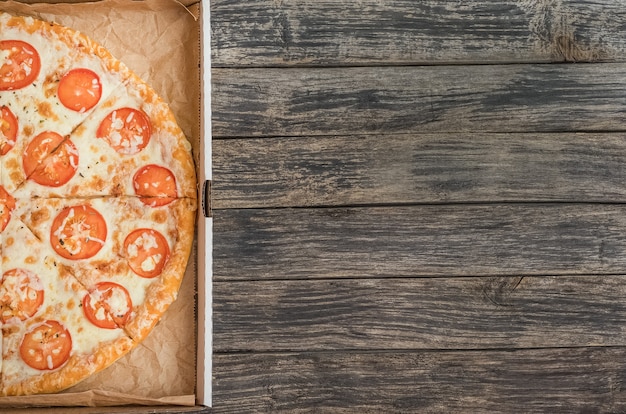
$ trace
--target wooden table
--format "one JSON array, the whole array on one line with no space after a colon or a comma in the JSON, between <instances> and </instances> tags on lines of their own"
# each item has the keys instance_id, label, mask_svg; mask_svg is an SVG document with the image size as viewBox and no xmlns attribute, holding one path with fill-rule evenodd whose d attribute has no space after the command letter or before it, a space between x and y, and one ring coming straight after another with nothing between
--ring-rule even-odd
<instances>
[{"instance_id":1,"label":"wooden table","mask_svg":"<svg viewBox=\"0 0 626 414\"><path fill-rule=\"evenodd\" d=\"M626 1L593 2L588 0L212 0L214 288L214 412L616 412L626 410L626 28Z\"/></svg>"}]
</instances>

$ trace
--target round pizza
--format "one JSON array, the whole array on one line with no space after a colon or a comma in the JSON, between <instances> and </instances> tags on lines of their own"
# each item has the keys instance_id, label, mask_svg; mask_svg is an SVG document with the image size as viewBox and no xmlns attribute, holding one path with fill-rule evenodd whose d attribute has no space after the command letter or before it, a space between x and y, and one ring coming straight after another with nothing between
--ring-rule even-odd
<instances>
[{"instance_id":1,"label":"round pizza","mask_svg":"<svg viewBox=\"0 0 626 414\"><path fill-rule=\"evenodd\" d=\"M110 365L144 339L176 297L190 254L195 229L196 191L195 170L190 145L167 106L148 85L96 43L80 33L55 24L0 12L0 275L0 315L2 355L0 362L0 394L5 396L56 392L71 386Z\"/></svg>"}]
</instances>

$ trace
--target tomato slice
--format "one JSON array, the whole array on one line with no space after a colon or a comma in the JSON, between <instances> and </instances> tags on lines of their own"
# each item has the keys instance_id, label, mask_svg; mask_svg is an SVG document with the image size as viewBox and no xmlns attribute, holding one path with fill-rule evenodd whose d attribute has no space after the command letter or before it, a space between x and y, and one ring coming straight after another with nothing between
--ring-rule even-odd
<instances>
[{"instance_id":1,"label":"tomato slice","mask_svg":"<svg viewBox=\"0 0 626 414\"><path fill-rule=\"evenodd\" d=\"M33 316L42 305L44 298L44 292L42 283L36 274L30 271L23 269L12 269L5 272L2 277L2 281L0 287L0 318L4 324L15 318L18 320L23 321Z\"/></svg>"},{"instance_id":2,"label":"tomato slice","mask_svg":"<svg viewBox=\"0 0 626 414\"><path fill-rule=\"evenodd\" d=\"M170 251L167 241L161 233L153 229L141 228L133 231L124 239L124 249L129 265L133 272L142 277L147 278L152 278L158 276L162 271L169 257Z\"/></svg>"},{"instance_id":3,"label":"tomato slice","mask_svg":"<svg viewBox=\"0 0 626 414\"><path fill-rule=\"evenodd\" d=\"M99 101L102 95L102 87L100 79L96 73L88 69L81 68L74 69L66 73L60 80L57 91L60 102L69 109L79 112L84 112L94 107Z\"/></svg>"},{"instance_id":4,"label":"tomato slice","mask_svg":"<svg viewBox=\"0 0 626 414\"><path fill-rule=\"evenodd\" d=\"M24 151L22 159L24 171L27 177L33 174L35 170L43 161L47 157L63 142L64 138L58 133L50 131L46 131L39 134L32 139L27 146Z\"/></svg>"},{"instance_id":5,"label":"tomato slice","mask_svg":"<svg viewBox=\"0 0 626 414\"><path fill-rule=\"evenodd\" d=\"M135 174L133 178L133 184L135 192L144 204L155 207L165 205L173 201L177 196L176 182L173 173L167 168L153 164L150 164L139 169Z\"/></svg>"},{"instance_id":6,"label":"tomato slice","mask_svg":"<svg viewBox=\"0 0 626 414\"><path fill-rule=\"evenodd\" d=\"M105 243L107 232L106 222L101 214L93 208L87 205L78 205L63 209L54 219L51 227L50 240L53 249L62 257L75 260L84 259L92 257L98 253Z\"/></svg>"},{"instance_id":7,"label":"tomato slice","mask_svg":"<svg viewBox=\"0 0 626 414\"><path fill-rule=\"evenodd\" d=\"M109 145L119 153L126 155L132 155L137 153L144 149L148 143L151 135L151 125L147 116L141 111L136 109L125 107L113 111L105 117L98 128L96 136L107 141Z\"/></svg>"},{"instance_id":8,"label":"tomato slice","mask_svg":"<svg viewBox=\"0 0 626 414\"><path fill-rule=\"evenodd\" d=\"M83 310L88 320L95 325L101 328L108 329L113 329L124 326L128 321L131 315L132 307L132 301L129 292L122 286L116 283L110 282L101 282L88 294L83 297Z\"/></svg>"},{"instance_id":9,"label":"tomato slice","mask_svg":"<svg viewBox=\"0 0 626 414\"><path fill-rule=\"evenodd\" d=\"M42 161L42 162L28 178L44 186L57 187L64 185L74 176L78 167L78 152L73 142L69 138L61 143L59 147L51 154Z\"/></svg>"},{"instance_id":10,"label":"tomato slice","mask_svg":"<svg viewBox=\"0 0 626 414\"><path fill-rule=\"evenodd\" d=\"M24 152L22 160L24 170L26 177L33 180L39 184L54 187L58 187L68 182L74 175L78 167L78 152L73 142L69 139L65 139L60 135L54 132L47 131L38 135L29 143Z\"/></svg>"},{"instance_id":11,"label":"tomato slice","mask_svg":"<svg viewBox=\"0 0 626 414\"><path fill-rule=\"evenodd\" d=\"M18 131L18 123L16 118L12 111L6 106L2 106L0 109L0 155L5 155L15 145Z\"/></svg>"},{"instance_id":12,"label":"tomato slice","mask_svg":"<svg viewBox=\"0 0 626 414\"><path fill-rule=\"evenodd\" d=\"M20 347L20 355L26 364L38 370L53 370L63 365L69 358L72 347L72 341L70 333L60 322L53 320L47 320L35 326L24 335Z\"/></svg>"},{"instance_id":13,"label":"tomato slice","mask_svg":"<svg viewBox=\"0 0 626 414\"><path fill-rule=\"evenodd\" d=\"M4 188L5 187L0 186L0 232L5 229L10 220L12 210L16 208L16 202L15 198L10 195Z\"/></svg>"},{"instance_id":14,"label":"tomato slice","mask_svg":"<svg viewBox=\"0 0 626 414\"><path fill-rule=\"evenodd\" d=\"M2 58L0 69L0 91L13 90L20 89L29 85L38 77L41 66L41 63L39 55L36 49L28 43L18 40L2 40L0 43L0 55Z\"/></svg>"}]
</instances>

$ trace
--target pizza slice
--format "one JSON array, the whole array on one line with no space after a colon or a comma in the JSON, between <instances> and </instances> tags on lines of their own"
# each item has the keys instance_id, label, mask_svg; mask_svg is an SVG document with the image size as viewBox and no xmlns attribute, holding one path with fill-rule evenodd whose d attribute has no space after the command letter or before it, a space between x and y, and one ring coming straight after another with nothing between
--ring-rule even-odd
<instances>
[{"instance_id":1,"label":"pizza slice","mask_svg":"<svg viewBox=\"0 0 626 414\"><path fill-rule=\"evenodd\" d=\"M151 89L134 76L129 76L123 87L116 89L70 136L58 140L54 150L41 160L31 151L26 150L22 155L22 163L28 179L14 191L16 197L59 197L132 196L164 198L196 197L195 172L190 143L177 125L169 108Z\"/></svg>"},{"instance_id":2,"label":"pizza slice","mask_svg":"<svg viewBox=\"0 0 626 414\"><path fill-rule=\"evenodd\" d=\"M88 111L96 105L102 96L106 96L120 83L119 76L103 67L100 59L94 54L93 45L87 38L77 33L64 30L53 24L46 23L27 17L17 17L0 12L0 91L3 103L22 123L20 130L32 133L44 130L51 130L63 135L67 134L84 119ZM32 122L32 118L37 118L37 122Z\"/></svg>"},{"instance_id":3,"label":"pizza slice","mask_svg":"<svg viewBox=\"0 0 626 414\"><path fill-rule=\"evenodd\" d=\"M15 201L0 185L0 275L4 274L3 270L4 268L2 259L3 245L3 240L5 236L5 230L9 223L15 206ZM3 338L3 325L2 318L0 318L0 384L2 384ZM0 280L0 291L2 288L2 284ZM0 165L0 172L1 170L1 163Z\"/></svg>"},{"instance_id":4,"label":"pizza slice","mask_svg":"<svg viewBox=\"0 0 626 414\"><path fill-rule=\"evenodd\" d=\"M83 309L93 323L102 327L121 327L137 342L142 341L176 297L183 277L193 241L193 229L195 217L194 199L177 199L165 205L155 206L145 204L139 197L119 197L113 198L70 199L32 199L25 208L17 207L17 215L39 239L46 243L54 252L55 262L61 275L71 275L90 293L83 303Z\"/></svg>"},{"instance_id":5,"label":"pizza slice","mask_svg":"<svg viewBox=\"0 0 626 414\"><path fill-rule=\"evenodd\" d=\"M16 205L15 199L9 192L5 190L3 186L0 186L0 235L3 233L12 215ZM0 165L0 171L2 170L1 163Z\"/></svg>"},{"instance_id":6,"label":"pizza slice","mask_svg":"<svg viewBox=\"0 0 626 414\"><path fill-rule=\"evenodd\" d=\"M1 162L7 165L0 183L11 191L28 176L28 172L24 173L20 162L23 153L29 149L38 160L44 159L63 139L72 133L95 108L120 86L129 70L114 60L107 51L81 34L50 23L46 23L27 17L16 17L0 12L0 103L1 120L0 150Z\"/></svg>"},{"instance_id":7,"label":"pizza slice","mask_svg":"<svg viewBox=\"0 0 626 414\"><path fill-rule=\"evenodd\" d=\"M9 222L2 246L2 282L0 286L0 319L2 323L2 380L0 388L0 395L23 395L44 392L55 392L66 388L108 366L136 345L120 328L104 329L90 322L82 305L83 298L88 295L86 289L69 274L63 272L52 249L32 232L22 221L14 217Z\"/></svg>"}]
</instances>

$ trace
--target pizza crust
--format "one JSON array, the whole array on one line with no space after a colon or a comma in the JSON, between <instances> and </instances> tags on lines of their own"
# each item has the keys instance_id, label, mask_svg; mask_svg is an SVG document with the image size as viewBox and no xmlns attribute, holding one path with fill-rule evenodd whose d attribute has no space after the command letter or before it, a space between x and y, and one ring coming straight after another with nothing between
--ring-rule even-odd
<instances>
[{"instance_id":1,"label":"pizza crust","mask_svg":"<svg viewBox=\"0 0 626 414\"><path fill-rule=\"evenodd\" d=\"M88 355L82 355L72 356L62 368L56 371L52 372L43 373L18 382L5 382L2 387L0 396L12 396L59 392L72 386L107 367L127 353L137 345L129 337L121 337L115 341L104 344L93 353Z\"/></svg>"}]
</instances>

